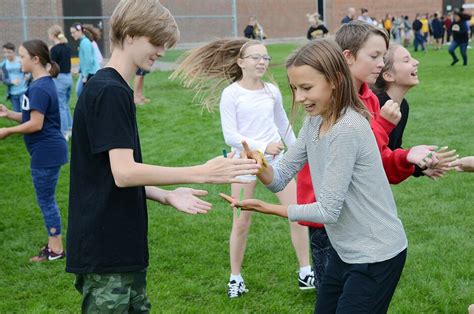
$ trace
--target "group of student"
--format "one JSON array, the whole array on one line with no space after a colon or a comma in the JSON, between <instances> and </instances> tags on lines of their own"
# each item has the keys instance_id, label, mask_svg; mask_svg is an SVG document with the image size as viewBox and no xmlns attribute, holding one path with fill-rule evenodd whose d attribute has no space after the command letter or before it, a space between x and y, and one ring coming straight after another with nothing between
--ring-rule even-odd
<instances>
[{"instance_id":1,"label":"group of student","mask_svg":"<svg viewBox=\"0 0 474 314\"><path fill-rule=\"evenodd\" d=\"M442 177L451 168L466 172L474 170L474 157L458 159L455 151L427 145L401 149L403 132L408 118L407 92L419 83L417 75L418 62L401 45L390 46L387 32L367 23L356 21L345 24L337 31L335 40L316 39L293 52L286 61L286 68L293 97L292 122L301 107L308 114L297 138L283 108L281 93L275 84L263 81L271 59L265 46L259 41L241 39L216 41L190 52L172 77L201 92L212 82L203 102L220 93L221 122L225 141L233 149L229 155L214 158L201 165L186 167L167 167L143 164L133 92L128 83L139 69L149 71L155 61L179 40L180 33L172 14L156 0L123 0L116 7L110 19L112 54L106 66L88 78L76 105L72 135L66 270L76 275L75 287L82 295L82 312L112 312L149 311L151 306L146 294L146 276L148 264L147 221L147 199L171 206L187 214L205 214L212 208L211 204L199 198L208 192L189 188L165 190L156 186L194 183L231 184L232 196L222 195L234 209L230 246L231 273L228 285L228 296L235 299L248 291L241 273L252 211L289 218L293 244L300 264L299 285L301 289L317 288L316 313L386 312L404 267L407 249L407 239L390 187L412 176ZM23 134L31 159L31 169L38 200L48 233L48 243L33 260L53 260L63 258L60 215L53 196L60 168L67 160L67 144L60 130L60 109L53 79L60 71L44 42L33 40L22 43L19 50L22 72L31 73L32 81L25 93L21 114L0 105L0 116L19 122L18 126L0 129L0 140L14 133ZM278 196L281 206L253 199L257 178ZM313 256L313 268L309 263L308 245ZM368 86L377 86L377 96ZM245 210L238 217L237 208Z\"/></svg>"}]
</instances>

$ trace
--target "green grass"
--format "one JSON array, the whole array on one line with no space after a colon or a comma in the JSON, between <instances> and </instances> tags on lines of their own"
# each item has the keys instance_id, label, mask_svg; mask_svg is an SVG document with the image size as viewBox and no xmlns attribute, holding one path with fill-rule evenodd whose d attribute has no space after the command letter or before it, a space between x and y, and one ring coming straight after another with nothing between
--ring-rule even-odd
<instances>
[{"instance_id":1,"label":"green grass","mask_svg":"<svg viewBox=\"0 0 474 314\"><path fill-rule=\"evenodd\" d=\"M229 192L229 186L195 186L209 190L208 200L214 204L214 210L207 215L190 216L179 213L171 208L149 202L149 229L150 263L148 278L148 292L155 312L164 313L251 313L311 313L314 302L314 292L300 292L297 288L296 276L297 264L290 240L287 221L274 217L254 214L243 271L250 293L238 300L229 300L225 294L229 273L228 240L231 227L231 210L218 196L218 192ZM470 303L474 303L474 209L474 174L451 173L438 182L423 178L412 178L392 189L409 239L408 260L390 308L390 313L464 313ZM45 241L45 232L40 211L37 207L29 169L29 158L21 137L13 136L0 142L0 312L55 313L80 312L80 296L73 287L74 276L64 272L64 261L33 265L27 261ZM137 109L144 159L148 163L173 166L198 164L220 154L225 145L221 133L219 114L203 112L190 102L194 94L167 80L168 73L154 72L146 77L145 94L152 102ZM414 54L421 62L419 73L421 84L410 92L407 98L412 108L404 142L405 147L418 144L449 145L463 155L474 155L473 87L473 65L449 67L450 57L445 50ZM290 102L285 72L280 65L294 45L276 45L268 47L273 58L271 71L283 92L287 110ZM69 165L62 168L57 194L66 231ZM275 201L273 195L260 186L255 197ZM0 121L0 127L12 125L9 121ZM469 49L470 61L474 60L474 53Z\"/></svg>"}]
</instances>

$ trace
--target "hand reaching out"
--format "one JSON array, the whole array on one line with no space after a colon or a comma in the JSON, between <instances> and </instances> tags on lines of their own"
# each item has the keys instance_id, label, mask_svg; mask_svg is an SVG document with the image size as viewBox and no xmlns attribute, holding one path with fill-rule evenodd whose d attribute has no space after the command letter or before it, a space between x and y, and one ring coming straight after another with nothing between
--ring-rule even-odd
<instances>
[{"instance_id":1,"label":"hand reaching out","mask_svg":"<svg viewBox=\"0 0 474 314\"><path fill-rule=\"evenodd\" d=\"M230 204L232 208L240 208L243 210L256 211L260 211L262 210L261 201L256 199L247 199L240 201L237 199L223 193L219 193L220 196L226 200Z\"/></svg>"},{"instance_id":2,"label":"hand reaching out","mask_svg":"<svg viewBox=\"0 0 474 314\"><path fill-rule=\"evenodd\" d=\"M234 153L230 153L227 158L220 156L212 159L208 161L203 165L205 169L206 178L205 183L245 183L245 181L240 180L236 178L237 176L248 175L256 175L260 167L254 160L246 159L236 159L232 158Z\"/></svg>"},{"instance_id":3,"label":"hand reaching out","mask_svg":"<svg viewBox=\"0 0 474 314\"><path fill-rule=\"evenodd\" d=\"M449 167L453 167L456 171L461 172L465 172L463 171L470 172L474 172L474 156L468 156L470 157L466 157L458 159L448 164Z\"/></svg>"},{"instance_id":4,"label":"hand reaching out","mask_svg":"<svg viewBox=\"0 0 474 314\"><path fill-rule=\"evenodd\" d=\"M178 188L175 190L167 192L166 200L168 204L174 207L178 210L185 213L190 214L207 214L210 209L212 208L212 204L209 203L200 199L198 196L204 196L208 194L208 192L204 190L197 190L190 188Z\"/></svg>"}]
</instances>

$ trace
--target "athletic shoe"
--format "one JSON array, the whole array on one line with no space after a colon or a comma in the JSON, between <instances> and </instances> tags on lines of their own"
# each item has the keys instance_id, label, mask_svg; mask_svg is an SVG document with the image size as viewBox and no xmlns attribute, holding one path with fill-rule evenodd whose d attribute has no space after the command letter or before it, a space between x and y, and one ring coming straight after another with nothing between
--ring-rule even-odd
<instances>
[{"instance_id":1,"label":"athletic shoe","mask_svg":"<svg viewBox=\"0 0 474 314\"><path fill-rule=\"evenodd\" d=\"M31 258L30 261L35 262L53 261L65 258L65 254L64 250L60 253L56 253L50 250L47 244L41 248L39 253Z\"/></svg>"},{"instance_id":2,"label":"athletic shoe","mask_svg":"<svg viewBox=\"0 0 474 314\"><path fill-rule=\"evenodd\" d=\"M312 271L311 273L302 278L298 275L298 277L299 289L302 290L314 289L315 287L315 279L314 274Z\"/></svg>"},{"instance_id":3,"label":"athletic shoe","mask_svg":"<svg viewBox=\"0 0 474 314\"><path fill-rule=\"evenodd\" d=\"M229 298L236 298L241 296L249 291L246 287L243 281L238 283L234 280L233 280L228 283L228 294Z\"/></svg>"}]
</instances>

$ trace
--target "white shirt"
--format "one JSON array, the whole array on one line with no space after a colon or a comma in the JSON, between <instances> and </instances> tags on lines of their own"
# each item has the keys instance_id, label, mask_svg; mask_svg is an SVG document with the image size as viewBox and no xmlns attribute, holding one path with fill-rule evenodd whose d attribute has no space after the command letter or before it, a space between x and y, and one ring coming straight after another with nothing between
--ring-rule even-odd
<instances>
[{"instance_id":1,"label":"white shirt","mask_svg":"<svg viewBox=\"0 0 474 314\"><path fill-rule=\"evenodd\" d=\"M264 83L264 88L257 90L249 90L242 87L236 82L235 82L223 90L221 97L220 106L221 122L225 141L227 145L231 146L231 150L239 154L243 149L241 142L245 140L248 144L251 150L259 150L264 153L268 144L282 140L289 148L296 140L295 136L283 107L281 94L278 88L272 84L268 83Z\"/></svg>"}]
</instances>

